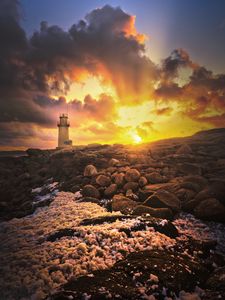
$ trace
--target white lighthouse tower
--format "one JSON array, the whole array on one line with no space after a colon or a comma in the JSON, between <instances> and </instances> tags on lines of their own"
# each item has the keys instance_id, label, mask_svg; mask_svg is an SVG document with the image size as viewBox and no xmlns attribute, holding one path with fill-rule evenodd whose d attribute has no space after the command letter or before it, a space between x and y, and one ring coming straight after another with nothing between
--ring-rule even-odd
<instances>
[{"instance_id":1,"label":"white lighthouse tower","mask_svg":"<svg viewBox=\"0 0 225 300\"><path fill-rule=\"evenodd\" d=\"M69 139L69 130L70 124L68 118L68 114L64 114L64 113L59 116L60 120L57 125L58 127L58 148L62 148L71 147L72 145L72 140Z\"/></svg>"}]
</instances>

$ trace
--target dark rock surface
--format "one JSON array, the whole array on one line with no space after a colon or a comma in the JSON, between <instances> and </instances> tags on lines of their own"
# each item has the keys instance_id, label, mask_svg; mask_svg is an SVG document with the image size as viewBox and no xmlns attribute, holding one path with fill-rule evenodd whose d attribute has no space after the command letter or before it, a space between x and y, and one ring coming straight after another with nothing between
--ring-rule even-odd
<instances>
[{"instance_id":1,"label":"dark rock surface","mask_svg":"<svg viewBox=\"0 0 225 300\"><path fill-rule=\"evenodd\" d=\"M85 292L92 297L89 299L109 299L109 295L114 299L141 299L150 295L154 295L156 299L164 299L165 296L174 298L182 290L189 291L193 291L196 285L203 285L210 273L206 266L201 265L198 259L194 260L185 255L180 254L175 256L173 251L159 251L150 251L136 252L128 255L125 260L118 262L110 270L98 271L93 272L93 276L85 276L72 280L63 286L63 290L48 298L56 300L71 299L67 296L73 296L73 299L84 299Z\"/></svg>"},{"instance_id":2,"label":"dark rock surface","mask_svg":"<svg viewBox=\"0 0 225 300\"><path fill-rule=\"evenodd\" d=\"M138 224L133 227L129 229L129 232L141 230L146 230L147 227L151 227L155 229L155 231L157 231L166 235L172 238L175 238L179 236L178 231L174 225L169 221L164 220L150 216L144 216L138 218ZM82 226L96 225L100 225L106 223L112 223L118 220L135 219L135 217L134 216L122 215L114 215L116 216L110 215L112 216L105 216L91 219L87 219L83 220L80 224ZM128 231L124 231L127 233Z\"/></svg>"}]
</instances>

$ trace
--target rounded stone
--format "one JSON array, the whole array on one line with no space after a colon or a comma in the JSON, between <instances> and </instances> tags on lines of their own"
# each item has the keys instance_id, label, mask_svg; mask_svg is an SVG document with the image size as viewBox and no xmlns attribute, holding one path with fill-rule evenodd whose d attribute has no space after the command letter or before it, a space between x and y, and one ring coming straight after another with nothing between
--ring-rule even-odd
<instances>
[{"instance_id":1,"label":"rounded stone","mask_svg":"<svg viewBox=\"0 0 225 300\"><path fill-rule=\"evenodd\" d=\"M86 185L83 187L82 194L85 197L91 197L99 199L100 198L100 194L99 192L94 186L90 185Z\"/></svg>"},{"instance_id":2,"label":"rounded stone","mask_svg":"<svg viewBox=\"0 0 225 300\"><path fill-rule=\"evenodd\" d=\"M87 165L85 168L84 172L84 176L91 177L97 174L98 173L96 167L92 165Z\"/></svg>"},{"instance_id":3,"label":"rounded stone","mask_svg":"<svg viewBox=\"0 0 225 300\"><path fill-rule=\"evenodd\" d=\"M140 176L141 176L139 171L135 169L130 169L126 171L125 178L127 182L135 182L139 180Z\"/></svg>"},{"instance_id":4,"label":"rounded stone","mask_svg":"<svg viewBox=\"0 0 225 300\"><path fill-rule=\"evenodd\" d=\"M109 166L112 167L117 166L120 162L120 161L114 158L112 158L109 162Z\"/></svg>"},{"instance_id":5,"label":"rounded stone","mask_svg":"<svg viewBox=\"0 0 225 300\"><path fill-rule=\"evenodd\" d=\"M122 186L124 182L124 175L125 177L124 173L115 173L117 174L113 174L112 176L115 183L116 184L119 186Z\"/></svg>"},{"instance_id":6,"label":"rounded stone","mask_svg":"<svg viewBox=\"0 0 225 300\"><path fill-rule=\"evenodd\" d=\"M107 176L103 175L99 175L96 179L96 183L103 187L106 187L110 185L111 183L111 179Z\"/></svg>"},{"instance_id":7,"label":"rounded stone","mask_svg":"<svg viewBox=\"0 0 225 300\"><path fill-rule=\"evenodd\" d=\"M125 191L129 190L136 191L137 190L139 185L138 184L137 182L127 182L123 187L123 188Z\"/></svg>"},{"instance_id":8,"label":"rounded stone","mask_svg":"<svg viewBox=\"0 0 225 300\"><path fill-rule=\"evenodd\" d=\"M147 185L148 181L147 181L146 177L142 176L140 177L138 182L140 187L145 187L143 186Z\"/></svg>"},{"instance_id":9,"label":"rounded stone","mask_svg":"<svg viewBox=\"0 0 225 300\"><path fill-rule=\"evenodd\" d=\"M105 189L104 194L106 197L110 197L116 194L117 190L117 185L115 184L111 184L110 186Z\"/></svg>"}]
</instances>

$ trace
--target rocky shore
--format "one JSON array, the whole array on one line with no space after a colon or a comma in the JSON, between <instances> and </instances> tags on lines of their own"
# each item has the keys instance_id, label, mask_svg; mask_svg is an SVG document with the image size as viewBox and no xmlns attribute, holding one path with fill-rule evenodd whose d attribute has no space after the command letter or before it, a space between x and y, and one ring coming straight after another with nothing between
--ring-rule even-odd
<instances>
[{"instance_id":1,"label":"rocky shore","mask_svg":"<svg viewBox=\"0 0 225 300\"><path fill-rule=\"evenodd\" d=\"M174 215L180 211L190 212L200 219L225 222L225 129L216 129L198 133L191 137L165 140L140 146L106 145L93 145L65 150L49 150L27 149L28 156L20 157L8 157L0 158L0 219L4 220L16 217L21 217L33 212L36 207L33 203L35 195L32 191L39 187L45 186L41 193L45 195L49 191L46 183L58 182L58 188L63 191L80 192L82 196L79 201L92 202L107 206L109 211L118 211L140 215L148 213L155 217L172 219Z\"/></svg>"},{"instance_id":2,"label":"rocky shore","mask_svg":"<svg viewBox=\"0 0 225 300\"><path fill-rule=\"evenodd\" d=\"M50 150L28 149L27 156L15 157L0 157L0 234L2 245L0 250L1 260L4 264L0 269L0 285L4 299L148 299L152 300L157 299L223 299L225 295L225 251L224 247L225 235L225 129L215 129L198 133L190 137L164 140L148 144L135 146L113 145L92 145L61 150Z\"/></svg>"}]
</instances>

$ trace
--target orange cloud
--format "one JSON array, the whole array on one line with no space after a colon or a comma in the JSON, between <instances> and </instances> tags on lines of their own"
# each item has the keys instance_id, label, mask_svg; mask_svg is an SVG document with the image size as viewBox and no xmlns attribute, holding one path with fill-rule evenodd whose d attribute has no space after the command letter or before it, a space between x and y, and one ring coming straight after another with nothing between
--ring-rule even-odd
<instances>
[{"instance_id":1,"label":"orange cloud","mask_svg":"<svg viewBox=\"0 0 225 300\"><path fill-rule=\"evenodd\" d=\"M57 131L56 124L59 113L66 111L68 106L71 124L71 135L76 144L97 142L106 143L129 143L142 140L143 142L164 137L187 134L196 131L201 128L224 126L225 108L225 74L216 74L194 61L184 49L176 49L157 66L146 54L144 42L147 38L143 34L138 32L135 26L135 16L129 15L120 8L107 5L92 11L82 20L71 26L69 30L65 30L56 25L50 26L45 22L41 22L40 29L34 32L31 38L27 37L19 22L18 17L14 18L12 13L3 10L0 3L1 16L7 16L0 20L4 26L4 30L1 34L7 37L0 50L0 110L4 113L0 114L0 132L2 133L1 146L8 145L52 147L57 137ZM76 89L72 95L74 82L85 87L81 97L76 95ZM181 75L182 71L186 72L186 79L182 80ZM88 89L85 83L94 78ZM14 6L18 6L18 2L14 1ZM96 81L100 85L95 89ZM15 123L19 133L14 129ZM13 7L16 12L19 7ZM66 99L70 100L67 106Z\"/></svg>"}]
</instances>

